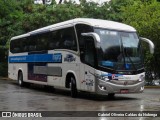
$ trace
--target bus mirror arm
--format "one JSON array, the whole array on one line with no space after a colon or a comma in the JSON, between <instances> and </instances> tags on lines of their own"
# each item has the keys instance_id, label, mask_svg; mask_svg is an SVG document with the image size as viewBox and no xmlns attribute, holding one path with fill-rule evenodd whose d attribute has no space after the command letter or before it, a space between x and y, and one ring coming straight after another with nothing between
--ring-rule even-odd
<instances>
[{"instance_id":1,"label":"bus mirror arm","mask_svg":"<svg viewBox=\"0 0 160 120\"><path fill-rule=\"evenodd\" d=\"M82 36L88 36L93 37L96 47L99 48L100 46L100 37L97 33L91 32L87 32L89 33L81 33Z\"/></svg>"},{"instance_id":2,"label":"bus mirror arm","mask_svg":"<svg viewBox=\"0 0 160 120\"><path fill-rule=\"evenodd\" d=\"M146 38L140 37L141 40L147 42L149 44L150 52L152 55L154 52L154 47L155 49L154 43L150 40Z\"/></svg>"}]
</instances>

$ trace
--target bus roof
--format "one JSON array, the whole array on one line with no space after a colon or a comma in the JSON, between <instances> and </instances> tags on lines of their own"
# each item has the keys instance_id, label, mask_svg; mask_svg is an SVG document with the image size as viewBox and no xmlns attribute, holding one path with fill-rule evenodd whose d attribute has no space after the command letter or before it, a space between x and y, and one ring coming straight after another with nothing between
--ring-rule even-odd
<instances>
[{"instance_id":1,"label":"bus roof","mask_svg":"<svg viewBox=\"0 0 160 120\"><path fill-rule=\"evenodd\" d=\"M47 26L48 27L45 27L32 31L22 35L16 36L12 38L11 39L11 40L25 37L30 36L30 35L46 31L52 31L54 29L58 29L69 26L72 26L79 23L82 24L86 24L94 27L103 28L114 30L125 31L132 32L136 32L135 28L132 27L128 25L122 23L106 20L99 19L83 18L76 18L74 19L62 22Z\"/></svg>"}]
</instances>

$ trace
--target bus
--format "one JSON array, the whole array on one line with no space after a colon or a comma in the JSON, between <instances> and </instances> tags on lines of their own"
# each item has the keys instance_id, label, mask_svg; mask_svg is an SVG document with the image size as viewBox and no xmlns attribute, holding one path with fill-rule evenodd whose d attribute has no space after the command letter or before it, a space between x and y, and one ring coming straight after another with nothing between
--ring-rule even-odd
<instances>
[{"instance_id":1,"label":"bus","mask_svg":"<svg viewBox=\"0 0 160 120\"><path fill-rule=\"evenodd\" d=\"M154 51L154 44L149 39L138 37L136 30L132 27L125 24L112 21L97 19L81 18L74 19L51 25L11 38L10 43L9 55L8 60L8 69L9 79L17 80L19 85L22 86L29 83L37 84L56 87L71 90L71 97L76 97L79 91L103 95L113 96L116 94L139 93L143 92L144 88L145 75L143 57L143 53L142 48L141 41L145 41L149 44L150 52L153 53Z\"/></svg>"}]
</instances>

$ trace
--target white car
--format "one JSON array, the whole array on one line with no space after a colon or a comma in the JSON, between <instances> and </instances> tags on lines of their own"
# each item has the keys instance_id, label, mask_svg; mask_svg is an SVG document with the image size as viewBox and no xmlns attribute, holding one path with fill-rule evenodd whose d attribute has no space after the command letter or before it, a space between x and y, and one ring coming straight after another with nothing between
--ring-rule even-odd
<instances>
[{"instance_id":1,"label":"white car","mask_svg":"<svg viewBox=\"0 0 160 120\"><path fill-rule=\"evenodd\" d=\"M45 0L45 4L46 4L50 5L52 2L52 0Z\"/></svg>"},{"instance_id":2,"label":"white car","mask_svg":"<svg viewBox=\"0 0 160 120\"><path fill-rule=\"evenodd\" d=\"M157 86L160 85L160 79L158 80L153 80L153 84Z\"/></svg>"},{"instance_id":3,"label":"white car","mask_svg":"<svg viewBox=\"0 0 160 120\"><path fill-rule=\"evenodd\" d=\"M34 0L34 4L43 4L43 1L41 0Z\"/></svg>"}]
</instances>

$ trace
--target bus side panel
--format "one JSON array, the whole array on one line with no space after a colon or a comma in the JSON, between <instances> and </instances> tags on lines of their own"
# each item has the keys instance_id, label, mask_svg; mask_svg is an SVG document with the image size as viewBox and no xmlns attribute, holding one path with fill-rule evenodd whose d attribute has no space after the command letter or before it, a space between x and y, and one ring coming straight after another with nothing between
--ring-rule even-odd
<instances>
[{"instance_id":1,"label":"bus side panel","mask_svg":"<svg viewBox=\"0 0 160 120\"><path fill-rule=\"evenodd\" d=\"M8 66L8 76L10 79L17 80L17 77L15 71L16 73L16 68L13 66L15 65L10 63Z\"/></svg>"},{"instance_id":2,"label":"bus side panel","mask_svg":"<svg viewBox=\"0 0 160 120\"><path fill-rule=\"evenodd\" d=\"M27 74L27 64L25 63L10 63L8 68L9 74L9 78L14 79L12 80L17 80L18 78L18 72L21 71L22 71L23 75L23 80L26 81L28 79Z\"/></svg>"},{"instance_id":3,"label":"bus side panel","mask_svg":"<svg viewBox=\"0 0 160 120\"><path fill-rule=\"evenodd\" d=\"M27 53L21 53L13 54L10 52L9 51L8 64L8 77L14 80L17 80L18 76L18 71L21 70L23 74L23 79L25 82L28 78L27 77L27 69L28 71L27 63L23 63L19 62L19 60L15 58L14 60L13 57L27 55Z\"/></svg>"},{"instance_id":4,"label":"bus side panel","mask_svg":"<svg viewBox=\"0 0 160 120\"><path fill-rule=\"evenodd\" d=\"M48 81L48 83L47 84L51 86L61 87L62 85L61 86L60 81L62 81L62 75L48 75L47 77ZM54 74L54 71L57 69L55 68L61 69L61 73L63 71L62 68L62 64L56 63L48 63L48 66L54 70L50 71ZM60 73L58 72L58 74L62 74ZM57 72L57 71L56 70L56 72Z\"/></svg>"},{"instance_id":5,"label":"bus side panel","mask_svg":"<svg viewBox=\"0 0 160 120\"><path fill-rule=\"evenodd\" d=\"M52 54L50 53L55 54L59 54L63 55L61 57L61 62L63 63L48 63L48 67L49 67L53 68L52 73L55 74L55 73L59 75L52 75L48 76L48 85L59 87L65 88L66 82L66 77L68 73L73 73L74 76L76 80L78 90L80 88L79 85L80 87L79 80L79 64L77 64L79 61L79 56L78 56L74 53L68 52L67 50L63 50L57 51L57 49L55 53L55 51L50 51L47 53ZM61 68L61 73L56 73L58 70L59 72ZM54 67L57 68L57 71L54 70Z\"/></svg>"}]
</instances>

